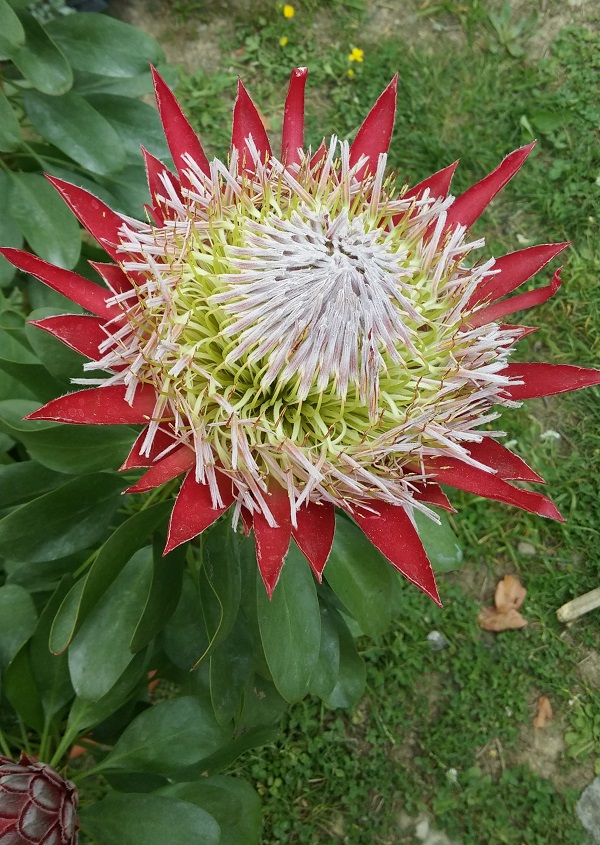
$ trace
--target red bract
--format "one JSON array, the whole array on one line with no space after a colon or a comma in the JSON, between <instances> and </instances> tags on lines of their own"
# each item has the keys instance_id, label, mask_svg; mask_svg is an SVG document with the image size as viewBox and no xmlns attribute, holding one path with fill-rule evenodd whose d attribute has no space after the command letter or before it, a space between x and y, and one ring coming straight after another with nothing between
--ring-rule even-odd
<instances>
[{"instance_id":1,"label":"red bract","mask_svg":"<svg viewBox=\"0 0 600 845\"><path fill-rule=\"evenodd\" d=\"M558 270L549 285L509 296L568 245L541 245L481 263L465 260L483 241L467 242L467 230L525 162L533 143L508 155L493 172L455 199L449 193L456 161L412 188L397 185L384 169L395 118L397 79L393 80L374 105L351 145L334 138L314 152L304 147L305 68L293 71L285 105L280 160L274 157L260 114L241 82L235 103L229 164L208 160L171 91L154 71L156 98L177 175L144 150L152 202L146 224L122 217L81 188L50 178L75 214L115 262L95 265L106 288L13 248L0 250L6 258L91 312L92 316L69 315L38 320L34 324L90 359L83 369L103 373L89 388L52 400L30 417L79 424L139 424L145 426L122 469L148 468L130 492L146 491L184 475L169 525L166 552L200 534L231 507L234 522L255 533L258 564L269 595L275 588L291 539L297 543L320 581L333 542L336 506L347 512L394 567L438 602L433 572L413 523L414 508L436 517L431 505L452 510L440 483L560 520L560 515L548 497L514 485L543 480L501 442L488 424L520 400L600 384L600 371L564 365L507 363L511 347L534 328L501 323L506 316L545 301L561 287Z\"/></svg>"},{"instance_id":2,"label":"red bract","mask_svg":"<svg viewBox=\"0 0 600 845\"><path fill-rule=\"evenodd\" d=\"M0 755L0 845L77 845L77 792L73 784L63 779L50 767L23 754L18 763Z\"/></svg>"}]
</instances>

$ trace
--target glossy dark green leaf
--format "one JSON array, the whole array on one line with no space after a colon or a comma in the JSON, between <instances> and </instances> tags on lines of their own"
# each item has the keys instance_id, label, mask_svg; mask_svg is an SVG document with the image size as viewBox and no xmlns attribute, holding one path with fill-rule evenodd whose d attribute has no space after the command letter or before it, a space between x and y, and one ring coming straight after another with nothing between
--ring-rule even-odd
<instances>
[{"instance_id":1,"label":"glossy dark green leaf","mask_svg":"<svg viewBox=\"0 0 600 845\"><path fill-rule=\"evenodd\" d=\"M276 727L262 725L257 727L252 727L230 742L223 744L212 754L191 765L173 771L170 776L174 781L181 782L195 780L202 777L215 775L228 768L245 752L255 748L275 742L281 735Z\"/></svg>"},{"instance_id":2,"label":"glossy dark green leaf","mask_svg":"<svg viewBox=\"0 0 600 845\"><path fill-rule=\"evenodd\" d=\"M394 572L391 566L383 556L367 539L361 530L350 520L340 516L336 520L335 540L324 572L325 578L337 596L356 620L364 633L372 637L377 637L387 629L391 620L391 595Z\"/></svg>"},{"instance_id":3,"label":"glossy dark green leaf","mask_svg":"<svg viewBox=\"0 0 600 845\"><path fill-rule=\"evenodd\" d=\"M73 74L69 63L62 52L43 26L29 12L19 11L19 19L25 32L26 40L24 45L10 51L10 58L21 73L36 89L46 94L54 96L64 94L71 88L73 81Z\"/></svg>"},{"instance_id":4,"label":"glossy dark green leaf","mask_svg":"<svg viewBox=\"0 0 600 845\"><path fill-rule=\"evenodd\" d=\"M26 337L34 352L47 370L57 379L63 381L68 385L71 378L79 377L83 374L82 367L87 358L71 349L47 332L28 322L25 327ZM40 320L47 317L66 313L60 308L39 308L31 312L28 316L29 321ZM69 313L75 313L73 308Z\"/></svg>"},{"instance_id":5,"label":"glossy dark green leaf","mask_svg":"<svg viewBox=\"0 0 600 845\"><path fill-rule=\"evenodd\" d=\"M15 12L6 0L0 0L0 32L4 40L13 48L21 46L25 43L25 32Z\"/></svg>"},{"instance_id":6,"label":"glossy dark green leaf","mask_svg":"<svg viewBox=\"0 0 600 845\"><path fill-rule=\"evenodd\" d=\"M171 661L181 669L188 670L198 662L208 647L208 640L199 591L197 585L189 574L185 573L184 576L180 601L174 613L163 630L161 638L163 649Z\"/></svg>"},{"instance_id":7,"label":"glossy dark green leaf","mask_svg":"<svg viewBox=\"0 0 600 845\"><path fill-rule=\"evenodd\" d=\"M88 12L82 15L74 15L58 17L48 25L48 31L60 46L75 70L112 77L130 77L147 72L149 63L156 64L162 60L163 54L157 42L140 30L109 16Z\"/></svg>"},{"instance_id":8,"label":"glossy dark green leaf","mask_svg":"<svg viewBox=\"0 0 600 845\"><path fill-rule=\"evenodd\" d=\"M0 553L6 557L32 562L57 559L90 546L104 535L110 520L120 501L120 494L126 483L122 478L104 474L96 474L76 478L16 509L0 520Z\"/></svg>"},{"instance_id":9,"label":"glossy dark green leaf","mask_svg":"<svg viewBox=\"0 0 600 845\"><path fill-rule=\"evenodd\" d=\"M144 204L149 203L150 197L144 166L140 164L131 164L111 176L98 177L104 187L115 199L115 203L112 207L120 213L139 219L145 219Z\"/></svg>"},{"instance_id":10,"label":"glossy dark green leaf","mask_svg":"<svg viewBox=\"0 0 600 845\"><path fill-rule=\"evenodd\" d=\"M21 132L18 120L13 108L10 102L2 90L0 88L0 151L6 152L15 150L19 146L21 139ZM0 0L0 4L6 1Z\"/></svg>"},{"instance_id":11,"label":"glossy dark green leaf","mask_svg":"<svg viewBox=\"0 0 600 845\"><path fill-rule=\"evenodd\" d=\"M4 209L0 217L0 243L4 246L19 248L23 245L23 236L20 228L10 212L9 196L10 192L10 178L8 173L0 171L0 208ZM10 283L16 272L16 268L5 259L4 257L0 256L0 287L4 287Z\"/></svg>"},{"instance_id":12,"label":"glossy dark green leaf","mask_svg":"<svg viewBox=\"0 0 600 845\"><path fill-rule=\"evenodd\" d=\"M143 71L133 76L123 77L110 77L102 74L88 73L76 70L74 87L80 94L85 95L103 93L132 98L136 98L153 92L153 83L148 65ZM175 89L178 83L178 74L175 66L160 61L155 67L171 89Z\"/></svg>"},{"instance_id":13,"label":"glossy dark green leaf","mask_svg":"<svg viewBox=\"0 0 600 845\"><path fill-rule=\"evenodd\" d=\"M71 91L59 98L54 98L31 90L24 93L24 105L31 123L44 139L49 141L86 169L96 174L108 174L121 170L126 162L125 149L115 129L77 92Z\"/></svg>"},{"instance_id":14,"label":"glossy dark green leaf","mask_svg":"<svg viewBox=\"0 0 600 845\"><path fill-rule=\"evenodd\" d=\"M117 132L128 154L136 158L140 156L140 144L161 160L170 159L170 153L157 109L142 101L133 99L129 97L102 93L85 96L88 101L113 127Z\"/></svg>"},{"instance_id":15,"label":"glossy dark green leaf","mask_svg":"<svg viewBox=\"0 0 600 845\"><path fill-rule=\"evenodd\" d=\"M205 811L189 802L152 794L127 793L123 794L113 792L101 801L93 804L82 810L79 815L83 830L92 837L96 845L165 845L170 842L179 845L218 845L221 832L216 821Z\"/></svg>"},{"instance_id":16,"label":"glossy dark green leaf","mask_svg":"<svg viewBox=\"0 0 600 845\"><path fill-rule=\"evenodd\" d=\"M366 667L357 650L354 639L342 617L336 611L332 610L332 619L337 628L339 640L340 655L338 676L336 684L331 692L323 699L329 707L338 708L351 708L355 706L363 695L366 683Z\"/></svg>"},{"instance_id":17,"label":"glossy dark green leaf","mask_svg":"<svg viewBox=\"0 0 600 845\"><path fill-rule=\"evenodd\" d=\"M32 636L37 624L37 615L33 601L28 591L21 586L6 584L0 588L0 671L4 672L11 661L20 649Z\"/></svg>"},{"instance_id":18,"label":"glossy dark green leaf","mask_svg":"<svg viewBox=\"0 0 600 845\"><path fill-rule=\"evenodd\" d=\"M209 646L203 657L207 656L230 632L237 617L241 594L241 580L238 539L232 529L230 519L222 518L207 530L202 538L202 554L203 566L199 580L201 600L209 642Z\"/></svg>"},{"instance_id":19,"label":"glossy dark green leaf","mask_svg":"<svg viewBox=\"0 0 600 845\"><path fill-rule=\"evenodd\" d=\"M289 702L300 701L308 692L311 676L318 659L320 644L320 614L314 579L306 560L293 541L271 600L267 596L262 579L257 578L257 599L260 634L266 659L275 685L282 696Z\"/></svg>"},{"instance_id":20,"label":"glossy dark green leaf","mask_svg":"<svg viewBox=\"0 0 600 845\"><path fill-rule=\"evenodd\" d=\"M161 774L168 774L182 767L191 765L217 751L230 737L230 731L223 728L216 722L209 702L194 696L184 696L175 699L159 702L139 715L126 729L100 766L104 769L120 769L139 770Z\"/></svg>"},{"instance_id":21,"label":"glossy dark green leaf","mask_svg":"<svg viewBox=\"0 0 600 845\"><path fill-rule=\"evenodd\" d=\"M128 646L138 621L148 592L152 575L152 551L150 546L137 552L117 576L87 616L67 651L72 683L79 698L98 701L109 693L135 657Z\"/></svg>"},{"instance_id":22,"label":"glossy dark green leaf","mask_svg":"<svg viewBox=\"0 0 600 845\"><path fill-rule=\"evenodd\" d=\"M170 511L170 503L163 502L134 514L122 523L112 534L104 544L86 575L75 584L65 598L56 614L50 637L50 646L53 652L60 653L65 650L89 613L110 587L134 554L144 546L149 546L152 533L167 517ZM143 603L138 607L137 625L139 623L144 607ZM132 628L129 636L133 636L135 628Z\"/></svg>"},{"instance_id":23,"label":"glossy dark green leaf","mask_svg":"<svg viewBox=\"0 0 600 845\"><path fill-rule=\"evenodd\" d=\"M140 651L132 660L110 690L101 698L96 701L76 697L70 709L67 728L70 730L76 727L82 732L97 726L124 705L131 696L143 684L147 684L147 651Z\"/></svg>"},{"instance_id":24,"label":"glossy dark green leaf","mask_svg":"<svg viewBox=\"0 0 600 845\"><path fill-rule=\"evenodd\" d=\"M138 651L149 643L163 629L178 605L182 589L182 581L186 555L186 547L182 546L165 556L161 555L164 544L164 538L160 538L154 543L152 579L143 609L130 643L130 649L134 652Z\"/></svg>"},{"instance_id":25,"label":"glossy dark green leaf","mask_svg":"<svg viewBox=\"0 0 600 845\"><path fill-rule=\"evenodd\" d=\"M65 391L65 386L52 377L39 361L28 345L23 329L0 330L0 369L5 373L25 386L42 403ZM12 436L13 432L6 432ZM33 410L34 405L29 409Z\"/></svg>"},{"instance_id":26,"label":"glossy dark green leaf","mask_svg":"<svg viewBox=\"0 0 600 845\"><path fill-rule=\"evenodd\" d=\"M340 648L338 627L334 618L334 611L322 603L320 607L321 621L321 636L319 656L310 679L310 692L315 695L324 698L332 692L338 680L340 661Z\"/></svg>"},{"instance_id":27,"label":"glossy dark green leaf","mask_svg":"<svg viewBox=\"0 0 600 845\"><path fill-rule=\"evenodd\" d=\"M53 561L31 562L14 561L5 559L3 564L6 575L6 583L14 584L22 586L32 594L39 593L53 593L61 579L66 575L72 575L84 562L88 555L85 550Z\"/></svg>"},{"instance_id":28,"label":"glossy dark green leaf","mask_svg":"<svg viewBox=\"0 0 600 845\"><path fill-rule=\"evenodd\" d=\"M235 717L241 708L243 695L253 677L254 671L253 639L251 631L242 613L237 616L234 626L225 639L217 645L210 657L209 679L211 699L217 721L221 724L225 724Z\"/></svg>"},{"instance_id":29,"label":"glossy dark green leaf","mask_svg":"<svg viewBox=\"0 0 600 845\"><path fill-rule=\"evenodd\" d=\"M66 653L58 656L51 653L49 647L49 634L53 618L73 579L69 577L63 580L45 606L43 610L30 643L30 662L33 675L39 690L44 711L47 718L55 716L73 697L74 693L70 678Z\"/></svg>"},{"instance_id":30,"label":"glossy dark green leaf","mask_svg":"<svg viewBox=\"0 0 600 845\"><path fill-rule=\"evenodd\" d=\"M33 458L43 465L58 472L77 475L100 470L116 470L125 459L135 439L136 432L127 426L73 426L44 421L27 421L22 418L39 407L39 403L17 400L6 400L0 403L0 428L14 439L24 444ZM0 332L0 368L2 365L2 336ZM46 380L52 381L46 370Z\"/></svg>"},{"instance_id":31,"label":"glossy dark green leaf","mask_svg":"<svg viewBox=\"0 0 600 845\"><path fill-rule=\"evenodd\" d=\"M0 466L0 508L19 505L63 484L65 480L64 475L52 471L34 461L21 461L16 463Z\"/></svg>"},{"instance_id":32,"label":"glossy dark green leaf","mask_svg":"<svg viewBox=\"0 0 600 845\"><path fill-rule=\"evenodd\" d=\"M26 643L20 649L11 662L3 677L3 693L18 714L28 726L39 732L43 731L44 719L44 710L31 668L28 644Z\"/></svg>"},{"instance_id":33,"label":"glossy dark green leaf","mask_svg":"<svg viewBox=\"0 0 600 845\"><path fill-rule=\"evenodd\" d=\"M33 251L48 262L66 268L74 267L79 257L81 244L80 230L76 219L54 188L44 177L36 173L11 173L12 182L10 194L11 212L13 218L18 224L26 240ZM44 96L36 94L31 96Z\"/></svg>"},{"instance_id":34,"label":"glossy dark green leaf","mask_svg":"<svg viewBox=\"0 0 600 845\"><path fill-rule=\"evenodd\" d=\"M445 572L454 570L460 567L463 561L463 553L457 538L450 525L448 517L445 513L437 513L441 520L440 526L420 512L415 510L414 514L419 536L433 568L437 572Z\"/></svg>"},{"instance_id":35,"label":"glossy dark green leaf","mask_svg":"<svg viewBox=\"0 0 600 845\"><path fill-rule=\"evenodd\" d=\"M73 170L69 167L67 162L62 166L48 161L46 164L46 172L51 175L55 176L79 187L83 188L96 197L102 200L112 209L117 210L118 202L115 196L99 182L100 177L93 177L92 174L85 175L77 165L73 163ZM44 291L51 291L48 287L34 280L34 284ZM85 276L85 267L80 266L76 269L80 274ZM74 307L70 300L66 300L69 304L63 310L63 314L70 308Z\"/></svg>"},{"instance_id":36,"label":"glossy dark green leaf","mask_svg":"<svg viewBox=\"0 0 600 845\"><path fill-rule=\"evenodd\" d=\"M214 776L194 782L173 784L160 789L157 794L189 802L203 809L217 820L222 834L218 845L259 845L262 825L260 798L250 784L241 779L221 776Z\"/></svg>"}]
</instances>

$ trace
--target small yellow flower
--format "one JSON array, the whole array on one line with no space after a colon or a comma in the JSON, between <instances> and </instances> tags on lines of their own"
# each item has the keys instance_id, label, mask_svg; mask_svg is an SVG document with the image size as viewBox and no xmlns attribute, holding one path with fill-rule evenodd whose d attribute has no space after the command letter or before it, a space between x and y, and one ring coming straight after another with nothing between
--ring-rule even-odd
<instances>
[{"instance_id":1,"label":"small yellow flower","mask_svg":"<svg viewBox=\"0 0 600 845\"><path fill-rule=\"evenodd\" d=\"M295 13L295 10L293 6L289 4L287 4L283 6L283 13L284 17L289 19L290 18L294 17Z\"/></svg>"},{"instance_id":2,"label":"small yellow flower","mask_svg":"<svg viewBox=\"0 0 600 845\"><path fill-rule=\"evenodd\" d=\"M349 62L358 62L363 63L364 50L354 47L348 57Z\"/></svg>"},{"instance_id":3,"label":"small yellow flower","mask_svg":"<svg viewBox=\"0 0 600 845\"><path fill-rule=\"evenodd\" d=\"M287 36L282 36L279 41L279 44L282 48L286 46L287 45L289 40Z\"/></svg>"},{"instance_id":4,"label":"small yellow flower","mask_svg":"<svg viewBox=\"0 0 600 845\"><path fill-rule=\"evenodd\" d=\"M355 72L351 67L349 70L348 68L347 74L349 78L353 78L355 76Z\"/></svg>"}]
</instances>

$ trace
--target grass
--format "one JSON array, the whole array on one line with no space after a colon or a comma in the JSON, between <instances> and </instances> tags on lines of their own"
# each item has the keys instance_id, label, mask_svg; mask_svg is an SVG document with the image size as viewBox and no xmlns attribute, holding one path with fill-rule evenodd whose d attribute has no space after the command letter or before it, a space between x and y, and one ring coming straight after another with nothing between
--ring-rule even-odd
<instances>
[{"instance_id":1,"label":"grass","mask_svg":"<svg viewBox=\"0 0 600 845\"><path fill-rule=\"evenodd\" d=\"M599 643L596 618L587 616L566 632L555 619L556 607L598 584L600 445L597 389L532 402L502 421L517 450L547 479L549 491L568 521L558 525L467 496L453 496L460 513L453 522L465 550L465 572L442 579L443 612L412 590L405 589L394 630L379 642L363 642L370 687L355 713L328 712L312 699L294 707L285 721L283 743L246 756L239 771L253 780L263 796L265 811L264 843L391 843L415 841L402 826L403 812L413 817L427 809L441 829L464 844L547 845L551 818L553 842L577 845L583 837L572 806L582 786L593 777L593 760L600 755L600 731L597 718L598 693L577 666ZM583 28L558 31L547 59L527 62L527 41L535 26L496 4L475 0L418 3L420 16L462 28L463 36L450 41L437 34L425 45L392 31L373 48L362 42L364 4L338 1L319 11L317 3L297 3L295 19L285 22L278 9L241 20L223 47L227 65L216 73L181 77L180 96L212 154L226 150L235 76L239 71L255 96L274 135L279 131L287 74L293 65L309 64L308 135L314 148L327 135L350 136L394 72L399 71L399 109L390 162L414 182L460 157L454 189L458 193L494 167L505 153L537 136L539 145L526 166L476 227L496 255L534 243L565 239L573 241L563 270L564 291L527 318L542 329L523 344L522 357L591 366L598 365L600 322L599 176L597 73L600 68L600 34ZM524 609L528 628L495 636L480 631L475 623L480 602L489 601L496 579L507 571L518 573L529 592ZM530 727L538 695L548 694L554 707L553 737L567 736L569 753L553 756L545 770L534 771L526 752L538 740ZM425 637L433 628L442 632L450 647L432 653ZM365 47L365 62L351 65L347 57L352 46ZM518 552L522 540L535 547L534 556Z\"/></svg>"}]
</instances>

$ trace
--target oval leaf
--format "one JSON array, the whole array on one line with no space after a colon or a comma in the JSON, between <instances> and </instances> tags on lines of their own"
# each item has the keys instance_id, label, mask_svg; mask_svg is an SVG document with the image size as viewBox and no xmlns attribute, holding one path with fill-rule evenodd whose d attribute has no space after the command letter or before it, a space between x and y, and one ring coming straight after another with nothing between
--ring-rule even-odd
<instances>
[{"instance_id":1,"label":"oval leaf","mask_svg":"<svg viewBox=\"0 0 600 845\"><path fill-rule=\"evenodd\" d=\"M384 557L369 541L358 527L347 518L340 516L336 519L336 527L334 543L324 573L325 578L340 600L356 620L363 632L372 637L380 636L390 624L392 608L391 598L394 574L394 570Z\"/></svg>"},{"instance_id":2,"label":"oval leaf","mask_svg":"<svg viewBox=\"0 0 600 845\"><path fill-rule=\"evenodd\" d=\"M91 12L80 15L73 15L58 17L47 26L48 30L76 70L107 77L130 77L148 73L150 63L155 65L163 60L163 53L159 45L153 38L136 28L109 16Z\"/></svg>"},{"instance_id":3,"label":"oval leaf","mask_svg":"<svg viewBox=\"0 0 600 845\"><path fill-rule=\"evenodd\" d=\"M207 812L189 802L152 794L121 794L114 792L99 802L80 811L80 820L84 831L89 834L98 845L165 845L170 842L179 845L218 845L220 837L219 825Z\"/></svg>"},{"instance_id":4,"label":"oval leaf","mask_svg":"<svg viewBox=\"0 0 600 845\"><path fill-rule=\"evenodd\" d=\"M61 267L69 269L75 266L79 257L81 244L80 229L75 217L45 178L35 173L12 173L10 195L11 213L32 250L42 258Z\"/></svg>"},{"instance_id":5,"label":"oval leaf","mask_svg":"<svg viewBox=\"0 0 600 845\"><path fill-rule=\"evenodd\" d=\"M21 132L18 120L10 102L2 90L0 88L0 151L13 151L19 146L21 138Z\"/></svg>"},{"instance_id":6,"label":"oval leaf","mask_svg":"<svg viewBox=\"0 0 600 845\"><path fill-rule=\"evenodd\" d=\"M4 209L0 216L0 245L21 248L23 243L23 236L20 227L10 211L10 179L9 174L0 171L0 208ZM4 257L0 256L0 287L4 287L10 283L16 272L16 268L9 262Z\"/></svg>"},{"instance_id":7,"label":"oval leaf","mask_svg":"<svg viewBox=\"0 0 600 845\"><path fill-rule=\"evenodd\" d=\"M320 618L319 605L313 576L306 560L293 541L272 598L268 598L261 579L257 577L258 622L266 660L277 690L289 703L301 700L309 690L310 680L319 655L320 641Z\"/></svg>"},{"instance_id":8,"label":"oval leaf","mask_svg":"<svg viewBox=\"0 0 600 845\"><path fill-rule=\"evenodd\" d=\"M0 587L0 671L4 672L11 661L25 642L32 636L37 624L37 614L32 600L27 590L20 586L8 584Z\"/></svg>"},{"instance_id":9,"label":"oval leaf","mask_svg":"<svg viewBox=\"0 0 600 845\"><path fill-rule=\"evenodd\" d=\"M21 73L36 89L46 94L54 96L66 93L71 87L73 83L73 74L68 61L42 25L28 12L23 11L19 13L19 18L25 33L26 43L10 52L10 58Z\"/></svg>"},{"instance_id":10,"label":"oval leaf","mask_svg":"<svg viewBox=\"0 0 600 845\"><path fill-rule=\"evenodd\" d=\"M17 16L7 1L8 0L0 0L0 32L4 40L12 47L17 47L22 46L25 42L25 32Z\"/></svg>"},{"instance_id":11,"label":"oval leaf","mask_svg":"<svg viewBox=\"0 0 600 845\"><path fill-rule=\"evenodd\" d=\"M463 561L463 553L456 536L450 525L447 515L443 513L437 513L441 520L439 525L420 512L415 510L414 515L419 535L433 569L437 572L451 571L460 567Z\"/></svg>"},{"instance_id":12,"label":"oval leaf","mask_svg":"<svg viewBox=\"0 0 600 845\"><path fill-rule=\"evenodd\" d=\"M150 152L163 161L170 160L170 153L157 109L140 100L136 100L131 97L100 93L86 96L87 101L111 124L118 134L128 155L141 158L140 147L141 143Z\"/></svg>"}]
</instances>

